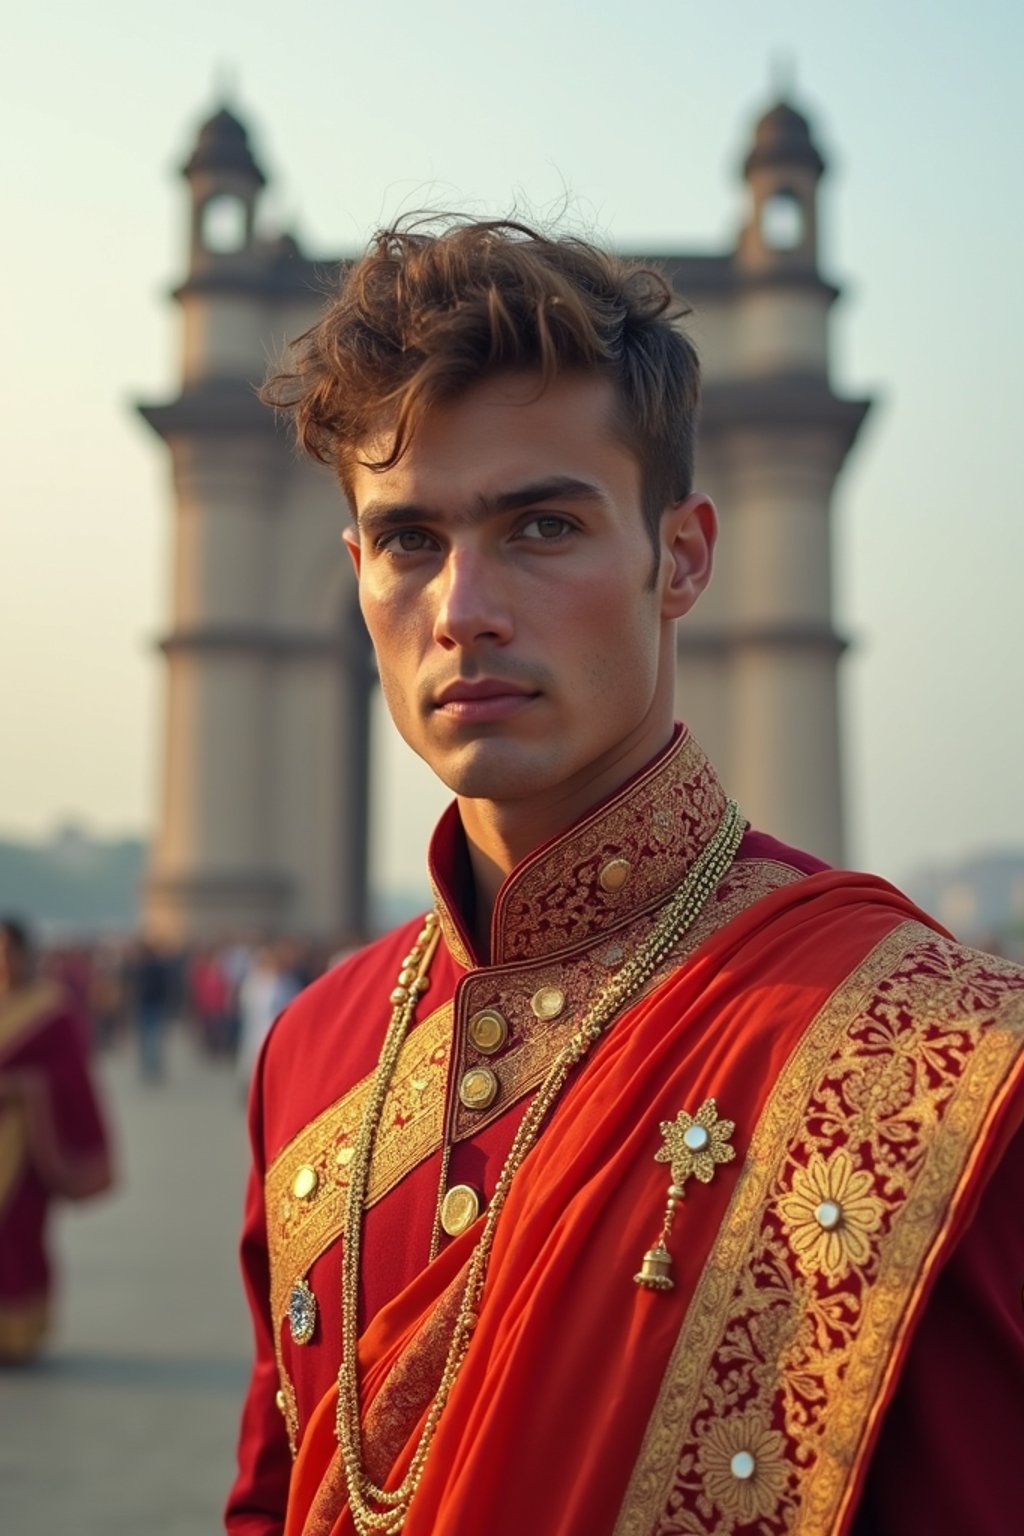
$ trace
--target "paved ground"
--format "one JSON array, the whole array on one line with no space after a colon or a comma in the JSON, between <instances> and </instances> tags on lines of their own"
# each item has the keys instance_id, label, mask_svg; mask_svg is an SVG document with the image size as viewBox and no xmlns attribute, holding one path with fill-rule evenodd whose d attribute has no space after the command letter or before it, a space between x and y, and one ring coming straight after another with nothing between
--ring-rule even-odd
<instances>
[{"instance_id":1,"label":"paved ground","mask_svg":"<svg viewBox=\"0 0 1024 1536\"><path fill-rule=\"evenodd\" d=\"M102 1064L108 1102L118 1133L121 1181L116 1195L60 1215L58 1242L64 1281L60 1328L44 1361L27 1372L0 1372L0 1531L5 1536L198 1536L220 1530L220 1508L233 1471L237 1413L248 1369L249 1331L235 1258L246 1158L244 1118L232 1070L198 1060L183 1039L173 1042L167 1081L154 1089L137 1083L131 1058L123 1053Z\"/></svg>"}]
</instances>

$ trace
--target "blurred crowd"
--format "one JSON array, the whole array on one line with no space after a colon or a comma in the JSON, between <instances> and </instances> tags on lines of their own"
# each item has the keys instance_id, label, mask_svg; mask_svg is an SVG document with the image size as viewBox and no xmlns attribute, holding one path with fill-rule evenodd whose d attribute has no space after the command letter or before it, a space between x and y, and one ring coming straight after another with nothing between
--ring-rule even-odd
<instances>
[{"instance_id":1,"label":"blurred crowd","mask_svg":"<svg viewBox=\"0 0 1024 1536\"><path fill-rule=\"evenodd\" d=\"M15 915L0 916L0 1367L23 1366L36 1357L52 1329L53 1265L47 1228L54 1202L88 1200L109 1190L117 1182L108 1128L94 1069L95 1052L129 1046L145 1084L163 1080L170 1030L185 1029L206 1058L236 1064L240 1098L246 1095L258 1051L275 1019L303 987L359 946L355 941L331 951L294 940L252 942L243 938L181 952L159 947L142 937L52 946L38 945L29 925Z\"/></svg>"},{"instance_id":2,"label":"blurred crowd","mask_svg":"<svg viewBox=\"0 0 1024 1536\"><path fill-rule=\"evenodd\" d=\"M212 1059L235 1061L242 1084L247 1087L259 1048L275 1018L304 986L359 947L362 940L353 937L332 948L296 938L260 942L239 935L224 943L183 950L161 948L141 936L52 945L41 951L39 970L68 992L96 1050L109 1050L134 1041L142 1077L158 1083L164 1074L166 1038L171 1027L186 1029L200 1052Z\"/></svg>"}]
</instances>

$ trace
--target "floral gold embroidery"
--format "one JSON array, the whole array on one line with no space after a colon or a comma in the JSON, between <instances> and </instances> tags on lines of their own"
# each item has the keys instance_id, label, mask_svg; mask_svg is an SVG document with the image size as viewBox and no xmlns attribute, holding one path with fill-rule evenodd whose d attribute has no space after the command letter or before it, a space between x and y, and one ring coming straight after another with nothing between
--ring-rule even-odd
<instances>
[{"instance_id":1,"label":"floral gold embroidery","mask_svg":"<svg viewBox=\"0 0 1024 1536\"><path fill-rule=\"evenodd\" d=\"M783 1435L768 1427L758 1413L739 1414L725 1421L712 1420L705 1429L696 1455L709 1502L743 1524L771 1515L785 1486L787 1474Z\"/></svg>"},{"instance_id":2,"label":"floral gold embroidery","mask_svg":"<svg viewBox=\"0 0 1024 1536\"><path fill-rule=\"evenodd\" d=\"M781 1071L754 1131L744 1168L682 1323L615 1531L615 1536L729 1536L756 1523L757 1536L826 1536L843 1528L864 1456L885 1403L901 1345L921 1303L970 1180L974 1150L1024 1066L1024 971L1002 960L961 948L917 923L904 923L879 943L825 1004ZM768 1469L754 1494L737 1491L758 1478L754 1432L779 1436L759 1443Z\"/></svg>"},{"instance_id":3,"label":"floral gold embroidery","mask_svg":"<svg viewBox=\"0 0 1024 1536\"><path fill-rule=\"evenodd\" d=\"M883 1201L871 1192L873 1177L868 1169L855 1169L848 1150L840 1147L828 1160L815 1151L806 1169L794 1170L791 1191L780 1200L778 1208L798 1263L806 1275L821 1272L831 1281L843 1280L852 1265L863 1269L871 1255L871 1237L880 1230L884 1212Z\"/></svg>"},{"instance_id":4,"label":"floral gold embroidery","mask_svg":"<svg viewBox=\"0 0 1024 1536\"><path fill-rule=\"evenodd\" d=\"M606 925L610 915L618 913L628 892L628 907L621 916L632 919L662 905L676 888L721 819L726 795L709 761L694 738L684 729L671 747L645 773L579 823L570 834L533 855L516 870L500 893L493 917L494 957L499 964L528 959L537 960L592 940L596 924ZM600 874L611 862L630 869L628 884L609 890L601 885ZM438 908L443 931L458 943L457 929L442 901Z\"/></svg>"}]
</instances>

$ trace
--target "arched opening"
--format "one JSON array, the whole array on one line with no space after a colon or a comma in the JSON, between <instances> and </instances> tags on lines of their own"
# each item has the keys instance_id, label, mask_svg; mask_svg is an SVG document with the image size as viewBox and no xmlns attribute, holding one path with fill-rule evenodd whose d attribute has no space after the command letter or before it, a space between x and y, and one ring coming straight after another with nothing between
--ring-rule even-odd
<instances>
[{"instance_id":1,"label":"arched opening","mask_svg":"<svg viewBox=\"0 0 1024 1536\"><path fill-rule=\"evenodd\" d=\"M203 247L212 254L225 255L235 254L245 248L248 240L248 212L245 200L235 194L219 193L211 197L203 206L200 221L200 237Z\"/></svg>"},{"instance_id":2,"label":"arched opening","mask_svg":"<svg viewBox=\"0 0 1024 1536\"><path fill-rule=\"evenodd\" d=\"M806 217L803 203L796 194L788 190L779 190L764 201L761 211L761 232L764 243L771 250L782 252L795 250L803 243L806 233Z\"/></svg>"}]
</instances>

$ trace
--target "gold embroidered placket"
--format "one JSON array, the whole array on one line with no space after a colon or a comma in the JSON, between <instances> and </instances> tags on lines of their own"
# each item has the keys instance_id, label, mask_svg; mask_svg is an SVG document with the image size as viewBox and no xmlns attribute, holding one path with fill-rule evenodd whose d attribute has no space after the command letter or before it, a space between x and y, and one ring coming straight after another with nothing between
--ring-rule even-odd
<instances>
[{"instance_id":1,"label":"gold embroidered placket","mask_svg":"<svg viewBox=\"0 0 1024 1536\"><path fill-rule=\"evenodd\" d=\"M422 985L438 939L437 916L430 913L425 921L416 980L411 986L400 984L391 994L393 1013L357 1141L353 1162L342 1254L342 1359L339 1373L336 1429L353 1520L360 1536L398 1536L420 1482L434 1436L475 1327L497 1223L513 1179L575 1066L586 1056L624 1006L636 996L699 915L734 859L745 825L735 802L728 801L719 825L653 929L634 954L599 991L576 1031L556 1058L521 1121L494 1190L481 1233L468 1263L468 1273L441 1378L407 1471L399 1487L391 1491L377 1486L366 1473L363 1455L357 1355L362 1226L373 1149L389 1085L417 1003L416 987Z\"/></svg>"}]
</instances>

